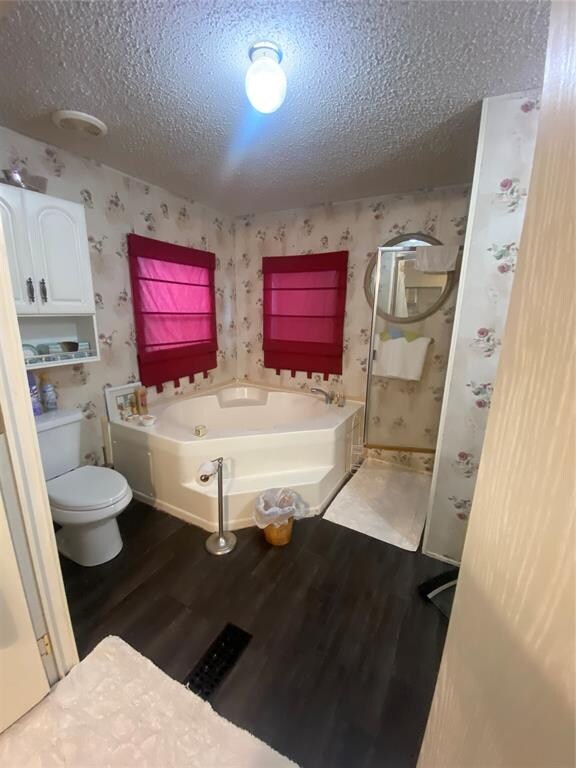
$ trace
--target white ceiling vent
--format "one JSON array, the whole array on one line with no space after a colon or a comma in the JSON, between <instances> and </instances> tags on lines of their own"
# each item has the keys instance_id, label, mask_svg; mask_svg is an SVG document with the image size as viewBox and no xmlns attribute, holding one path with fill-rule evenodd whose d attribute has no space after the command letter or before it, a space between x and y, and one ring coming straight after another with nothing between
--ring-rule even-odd
<instances>
[{"instance_id":1,"label":"white ceiling vent","mask_svg":"<svg viewBox=\"0 0 576 768\"><path fill-rule=\"evenodd\" d=\"M59 110L52 113L52 120L56 126L69 131L74 131L85 136L94 137L101 137L107 134L108 129L105 123L92 115L78 111L72 110Z\"/></svg>"}]
</instances>

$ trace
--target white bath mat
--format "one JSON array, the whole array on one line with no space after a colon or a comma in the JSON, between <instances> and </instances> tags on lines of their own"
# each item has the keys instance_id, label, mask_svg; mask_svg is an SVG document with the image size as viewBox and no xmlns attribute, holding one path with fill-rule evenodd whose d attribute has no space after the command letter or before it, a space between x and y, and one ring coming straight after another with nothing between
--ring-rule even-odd
<instances>
[{"instance_id":1,"label":"white bath mat","mask_svg":"<svg viewBox=\"0 0 576 768\"><path fill-rule=\"evenodd\" d=\"M368 459L335 498L324 515L325 519L410 551L416 551L419 545L425 521L430 490L431 476L402 469L374 459Z\"/></svg>"},{"instance_id":2,"label":"white bath mat","mask_svg":"<svg viewBox=\"0 0 576 768\"><path fill-rule=\"evenodd\" d=\"M228 768L296 768L295 764L248 733L217 714L210 705L169 677L119 638L108 637L61 681L43 701L0 736L0 765L18 768Z\"/></svg>"}]
</instances>

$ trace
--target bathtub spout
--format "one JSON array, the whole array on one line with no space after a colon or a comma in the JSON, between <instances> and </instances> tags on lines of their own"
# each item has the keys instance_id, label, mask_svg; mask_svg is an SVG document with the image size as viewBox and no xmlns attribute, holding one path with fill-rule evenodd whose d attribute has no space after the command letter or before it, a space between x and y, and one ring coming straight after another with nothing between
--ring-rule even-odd
<instances>
[{"instance_id":1,"label":"bathtub spout","mask_svg":"<svg viewBox=\"0 0 576 768\"><path fill-rule=\"evenodd\" d=\"M334 392L329 392L320 388L312 387L309 391L314 394L320 394L324 396L325 402L328 405L332 403L334 399Z\"/></svg>"}]
</instances>

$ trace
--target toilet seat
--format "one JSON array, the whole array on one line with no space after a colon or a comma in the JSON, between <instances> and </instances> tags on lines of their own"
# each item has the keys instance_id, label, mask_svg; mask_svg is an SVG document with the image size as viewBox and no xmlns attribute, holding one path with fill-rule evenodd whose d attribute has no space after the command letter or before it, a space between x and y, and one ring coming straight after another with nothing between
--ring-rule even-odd
<instances>
[{"instance_id":1,"label":"toilet seat","mask_svg":"<svg viewBox=\"0 0 576 768\"><path fill-rule=\"evenodd\" d=\"M47 482L48 493L51 503L60 508L74 510L93 510L114 505L120 498L124 496L129 486L125 478L119 473L112 469L94 466L84 466L66 473Z\"/></svg>"},{"instance_id":2,"label":"toilet seat","mask_svg":"<svg viewBox=\"0 0 576 768\"><path fill-rule=\"evenodd\" d=\"M94 523L108 519L112 519L121 513L128 505L133 497L131 489L129 487L126 494L119 499L115 504L97 509L67 509L59 507L50 502L50 506L53 520L58 524L67 526L84 525Z\"/></svg>"},{"instance_id":3,"label":"toilet seat","mask_svg":"<svg viewBox=\"0 0 576 768\"><path fill-rule=\"evenodd\" d=\"M84 466L53 479L47 482L47 488L53 519L61 525L79 525L96 522L114 517L124 509L132 498L132 492L125 478L119 473L109 468L90 466Z\"/></svg>"}]
</instances>

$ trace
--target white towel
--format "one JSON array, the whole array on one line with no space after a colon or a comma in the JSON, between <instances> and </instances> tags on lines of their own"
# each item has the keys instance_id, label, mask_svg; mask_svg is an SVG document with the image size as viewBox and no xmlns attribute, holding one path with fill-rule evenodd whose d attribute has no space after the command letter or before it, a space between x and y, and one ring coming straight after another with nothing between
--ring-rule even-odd
<instances>
[{"instance_id":1,"label":"white towel","mask_svg":"<svg viewBox=\"0 0 576 768\"><path fill-rule=\"evenodd\" d=\"M424 364L428 347L432 340L427 337L420 337L409 342L403 337L382 341L377 335L376 342L376 357L373 363L372 371L373 375L383 377L417 381L421 379Z\"/></svg>"},{"instance_id":2,"label":"white towel","mask_svg":"<svg viewBox=\"0 0 576 768\"><path fill-rule=\"evenodd\" d=\"M455 270L460 246L452 245L450 246L419 246L415 248L415 268L420 271L431 273L441 273Z\"/></svg>"}]
</instances>

